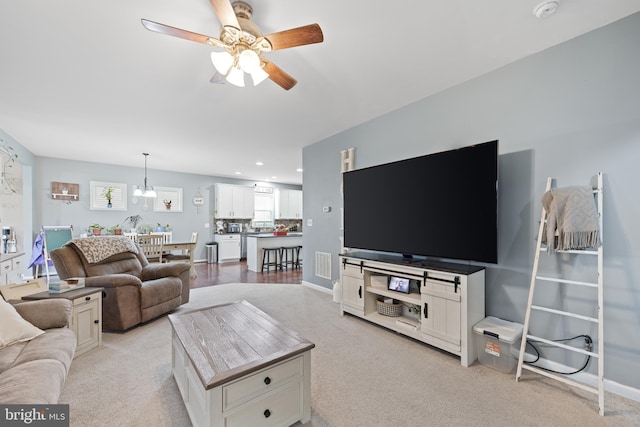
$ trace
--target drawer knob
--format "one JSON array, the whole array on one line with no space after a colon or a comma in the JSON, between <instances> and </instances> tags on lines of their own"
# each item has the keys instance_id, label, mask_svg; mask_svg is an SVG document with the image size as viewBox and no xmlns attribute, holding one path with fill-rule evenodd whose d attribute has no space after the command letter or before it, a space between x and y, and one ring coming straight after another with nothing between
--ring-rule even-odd
<instances>
[{"instance_id":1,"label":"drawer knob","mask_svg":"<svg viewBox=\"0 0 640 427\"><path fill-rule=\"evenodd\" d=\"M264 411L264 414L265 418L269 418L271 414L272 413L268 410L270 409L268 409Z\"/></svg>"},{"instance_id":2,"label":"drawer knob","mask_svg":"<svg viewBox=\"0 0 640 427\"><path fill-rule=\"evenodd\" d=\"M268 385L272 382L271 381L270 377L265 377L264 379L264 383L267 385Z\"/></svg>"},{"instance_id":3,"label":"drawer knob","mask_svg":"<svg viewBox=\"0 0 640 427\"><path fill-rule=\"evenodd\" d=\"M90 301L91 299L91 297L90 296L86 296L85 299L86 301Z\"/></svg>"},{"instance_id":4,"label":"drawer knob","mask_svg":"<svg viewBox=\"0 0 640 427\"><path fill-rule=\"evenodd\" d=\"M98 319L94 320L95 325L96 324L99 324L100 323Z\"/></svg>"}]
</instances>

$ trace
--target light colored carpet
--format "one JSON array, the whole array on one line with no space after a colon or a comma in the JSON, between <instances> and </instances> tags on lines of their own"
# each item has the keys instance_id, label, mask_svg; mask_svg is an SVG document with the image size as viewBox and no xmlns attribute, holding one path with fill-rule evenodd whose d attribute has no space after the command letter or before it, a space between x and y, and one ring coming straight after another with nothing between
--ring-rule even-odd
<instances>
[{"instance_id":1,"label":"light colored carpet","mask_svg":"<svg viewBox=\"0 0 640 427\"><path fill-rule=\"evenodd\" d=\"M301 285L275 284L227 284L192 290L190 303L180 308L178 312L245 299L317 345L312 351L312 420L305 426L493 426L640 426L640 404L611 394L606 395L606 417L599 417L596 396L531 373L524 373L521 382L515 382L515 374L504 374L477 363L468 368L462 368L458 358L384 329L349 315L341 316L332 296ZM60 402L70 404L71 427L104 426L165 426L178 427L191 425L171 372L170 325L166 316L124 333L104 333L102 346L74 359Z\"/></svg>"}]
</instances>

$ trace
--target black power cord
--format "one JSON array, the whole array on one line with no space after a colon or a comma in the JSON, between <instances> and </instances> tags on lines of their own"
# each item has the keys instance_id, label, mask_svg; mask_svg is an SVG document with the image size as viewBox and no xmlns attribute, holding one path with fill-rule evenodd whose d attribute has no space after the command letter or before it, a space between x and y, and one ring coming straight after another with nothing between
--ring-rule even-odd
<instances>
[{"instance_id":1,"label":"black power cord","mask_svg":"<svg viewBox=\"0 0 640 427\"><path fill-rule=\"evenodd\" d=\"M591 337L585 334L566 339L552 340L555 342L570 342L579 338L584 338L584 345L586 350L591 351L593 341ZM562 372L547 368L536 366L536 368L555 373L563 375L572 375L578 373L582 371L588 366L591 356L587 354L585 362L582 367L572 372ZM540 354L537 348L533 344L530 340L526 340L526 345L528 345L535 351L536 355L536 359L532 361L522 361L524 363L532 365L537 362L540 358Z\"/></svg>"}]
</instances>

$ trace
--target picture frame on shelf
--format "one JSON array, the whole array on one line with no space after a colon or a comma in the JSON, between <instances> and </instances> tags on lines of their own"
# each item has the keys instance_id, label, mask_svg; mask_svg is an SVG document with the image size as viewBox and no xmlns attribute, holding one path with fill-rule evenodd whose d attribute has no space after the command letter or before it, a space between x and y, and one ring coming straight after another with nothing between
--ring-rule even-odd
<instances>
[{"instance_id":1,"label":"picture frame on shelf","mask_svg":"<svg viewBox=\"0 0 640 427\"><path fill-rule=\"evenodd\" d=\"M98 181L90 181L90 210L102 210L127 211L127 184L123 183L106 182ZM108 194L110 198L106 198Z\"/></svg>"},{"instance_id":2,"label":"picture frame on shelf","mask_svg":"<svg viewBox=\"0 0 640 427\"><path fill-rule=\"evenodd\" d=\"M153 210L156 212L183 212L183 189L174 187L164 187L154 186L157 196L153 202Z\"/></svg>"}]
</instances>

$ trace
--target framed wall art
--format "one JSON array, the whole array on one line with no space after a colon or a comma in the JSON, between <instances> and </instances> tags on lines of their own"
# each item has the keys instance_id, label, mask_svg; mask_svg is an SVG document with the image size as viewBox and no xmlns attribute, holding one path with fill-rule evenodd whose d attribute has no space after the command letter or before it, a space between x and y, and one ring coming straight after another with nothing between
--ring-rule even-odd
<instances>
[{"instance_id":1,"label":"framed wall art","mask_svg":"<svg viewBox=\"0 0 640 427\"><path fill-rule=\"evenodd\" d=\"M183 188L164 187L154 186L157 196L154 201L153 210L157 212L183 212Z\"/></svg>"},{"instance_id":2,"label":"framed wall art","mask_svg":"<svg viewBox=\"0 0 640 427\"><path fill-rule=\"evenodd\" d=\"M90 181L90 210L108 210L127 211L127 184L121 183Z\"/></svg>"}]
</instances>

